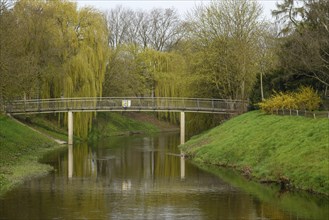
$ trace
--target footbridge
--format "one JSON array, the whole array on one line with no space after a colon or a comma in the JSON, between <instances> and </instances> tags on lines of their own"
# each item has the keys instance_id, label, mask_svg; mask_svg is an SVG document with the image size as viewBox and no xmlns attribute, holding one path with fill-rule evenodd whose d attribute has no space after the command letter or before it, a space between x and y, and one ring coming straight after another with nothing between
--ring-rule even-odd
<instances>
[{"instance_id":1,"label":"footbridge","mask_svg":"<svg viewBox=\"0 0 329 220\"><path fill-rule=\"evenodd\" d=\"M181 143L185 143L185 112L203 113L222 114L235 115L246 111L248 102L243 100L214 99L200 98L185 98L163 97L86 97L84 98L63 98L43 99L21 100L16 100L8 102L4 107L5 111L9 114L13 115L26 114L53 113L66 112L68 113L68 144L73 144L73 112L111 112L133 111L176 112L180 112L180 121Z\"/></svg>"}]
</instances>

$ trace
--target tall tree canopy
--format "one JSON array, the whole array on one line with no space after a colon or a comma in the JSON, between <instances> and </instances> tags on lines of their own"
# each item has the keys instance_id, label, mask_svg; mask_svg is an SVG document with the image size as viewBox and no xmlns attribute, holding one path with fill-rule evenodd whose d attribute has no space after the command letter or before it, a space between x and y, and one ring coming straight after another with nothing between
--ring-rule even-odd
<instances>
[{"instance_id":1,"label":"tall tree canopy","mask_svg":"<svg viewBox=\"0 0 329 220\"><path fill-rule=\"evenodd\" d=\"M42 1L20 0L5 15L1 14L1 19L4 19L4 27L1 31L2 36L1 41L1 72L2 76L1 95L4 100L13 97L22 97L24 92L26 97L37 98L80 97L99 96L102 92L102 87L108 56L108 33L105 20L102 14L92 8L85 8L78 10L76 4L65 0ZM85 137L91 125L92 114L77 114L75 122L75 134Z\"/></svg>"},{"instance_id":2,"label":"tall tree canopy","mask_svg":"<svg viewBox=\"0 0 329 220\"><path fill-rule=\"evenodd\" d=\"M264 24L261 19L261 8L256 1L240 0L228 0L226 1L212 1L209 5L197 7L190 15L189 29L191 38L195 41L198 46L197 50L199 55L195 70L199 74L201 78L209 83L217 93L216 97L234 99L247 99L256 78L256 74L260 71L258 63L260 58L258 54L260 50L260 46L258 42L259 37L263 35Z\"/></svg>"},{"instance_id":3,"label":"tall tree canopy","mask_svg":"<svg viewBox=\"0 0 329 220\"><path fill-rule=\"evenodd\" d=\"M303 7L296 7L296 1L287 0L283 3L278 5L278 10L274 11L274 15L281 15L287 25L282 27L282 33L285 34L282 42L280 54L281 60L281 66L287 75L305 76L314 79L322 85L318 89L329 86L329 1L309 0L303 0L302 3ZM299 17L299 20L295 19L295 15ZM289 26L289 32L286 31ZM292 10L295 13L291 13Z\"/></svg>"}]
</instances>

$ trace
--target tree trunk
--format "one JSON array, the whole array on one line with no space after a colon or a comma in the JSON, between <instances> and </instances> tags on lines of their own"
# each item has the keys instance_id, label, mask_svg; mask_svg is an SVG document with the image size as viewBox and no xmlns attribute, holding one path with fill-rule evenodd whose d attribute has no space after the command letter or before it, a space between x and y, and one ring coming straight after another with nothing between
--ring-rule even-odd
<instances>
[{"instance_id":1,"label":"tree trunk","mask_svg":"<svg viewBox=\"0 0 329 220\"><path fill-rule=\"evenodd\" d=\"M263 76L262 78L263 73L260 73L260 80L261 94L261 100L264 101L264 97L263 84Z\"/></svg>"}]
</instances>

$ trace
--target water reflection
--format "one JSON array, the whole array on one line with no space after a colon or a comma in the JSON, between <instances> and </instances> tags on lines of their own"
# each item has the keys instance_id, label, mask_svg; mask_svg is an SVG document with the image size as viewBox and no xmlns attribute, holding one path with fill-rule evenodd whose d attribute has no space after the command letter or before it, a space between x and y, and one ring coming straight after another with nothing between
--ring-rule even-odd
<instances>
[{"instance_id":1,"label":"water reflection","mask_svg":"<svg viewBox=\"0 0 329 220\"><path fill-rule=\"evenodd\" d=\"M181 154L180 158L181 156L180 163L180 167L181 179L183 180L185 177L185 159L184 155Z\"/></svg>"},{"instance_id":2,"label":"water reflection","mask_svg":"<svg viewBox=\"0 0 329 220\"><path fill-rule=\"evenodd\" d=\"M231 170L208 165L199 165L206 171L214 174L234 186L253 196L254 203L258 212L258 215L272 219L284 219L282 215L284 210L290 214L291 218L296 219L319 219L329 220L329 197L317 195L312 195L305 192L297 192L281 191L280 186L267 185L263 185L256 182L251 182L244 178L239 174Z\"/></svg>"},{"instance_id":3,"label":"water reflection","mask_svg":"<svg viewBox=\"0 0 329 220\"><path fill-rule=\"evenodd\" d=\"M151 137L121 137L104 140L92 145L84 144L76 145L64 152L50 157L49 162L56 168L56 172L46 177L27 182L24 186L7 194L4 198L0 198L0 219L251 219L297 219L301 220L310 219L325 219L325 206L308 202L308 200L293 200L297 210L307 204L311 206L310 211L322 213L312 215L300 214L292 208L285 208L281 203L285 203L285 196L279 205L275 201L280 199L272 195L268 197L266 192L252 188L245 181L238 185L241 180L236 178L228 178L229 173L220 178L213 174L201 170L182 157L177 147L179 140L179 134L170 134ZM245 191L239 190L242 184ZM328 205L328 200L323 202Z\"/></svg>"},{"instance_id":4,"label":"water reflection","mask_svg":"<svg viewBox=\"0 0 329 220\"><path fill-rule=\"evenodd\" d=\"M73 174L73 145L68 145L68 178L72 178Z\"/></svg>"},{"instance_id":5,"label":"water reflection","mask_svg":"<svg viewBox=\"0 0 329 220\"><path fill-rule=\"evenodd\" d=\"M68 178L77 177L107 177L111 178L114 176L118 177L127 176L141 176L145 179L151 179L156 176L164 176L170 178L178 176L184 179L185 173L185 158L180 156L176 149L168 150L166 144L168 140L164 137L160 137L156 139L151 137L143 137L145 138L132 140L133 143L125 143L120 146L115 145L112 149L111 144L104 148L92 147L88 147L88 144L84 143L73 147L69 145L67 156L61 155L60 164L57 168L58 172L65 175L66 169L62 169L67 166L67 174ZM124 146L126 144L130 145L133 144L136 146L132 149ZM176 167L178 163L182 167ZM155 144L156 148L153 147Z\"/></svg>"},{"instance_id":6,"label":"water reflection","mask_svg":"<svg viewBox=\"0 0 329 220\"><path fill-rule=\"evenodd\" d=\"M73 146L68 144L68 156L67 154L68 177L70 180L73 176L73 170L75 167L76 176L98 176L99 173L102 176L106 175L110 173L113 167L119 167L116 169L121 169L123 165L118 157L112 156L98 157L96 152L87 150L89 145L83 144L76 147L73 152ZM176 167L176 157L180 157L180 176L182 180L185 178L185 157L180 151L180 154L170 153L163 154L156 150L149 148L150 144L154 144L152 139L148 139L144 138L142 142L150 142L147 144L143 143L146 148L141 149L143 174L147 178L152 178L155 174L155 170L159 174L162 172L167 173L166 169L171 166ZM77 161L74 167L73 163L75 157ZM162 162L168 165L162 165ZM174 169L169 169L173 172L174 172ZM74 156L75 153L78 156ZM129 161L129 158L126 159ZM127 165L126 163L123 164Z\"/></svg>"}]
</instances>

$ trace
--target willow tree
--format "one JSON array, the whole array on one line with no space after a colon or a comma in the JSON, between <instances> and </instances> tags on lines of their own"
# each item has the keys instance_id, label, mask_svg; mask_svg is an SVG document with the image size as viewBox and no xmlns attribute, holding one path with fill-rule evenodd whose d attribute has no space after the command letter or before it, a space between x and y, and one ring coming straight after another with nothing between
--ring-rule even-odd
<instances>
[{"instance_id":1,"label":"willow tree","mask_svg":"<svg viewBox=\"0 0 329 220\"><path fill-rule=\"evenodd\" d=\"M13 29L17 28L21 35L21 53L18 60L15 64L15 69L19 76L26 81L27 87L21 86L23 92L28 93L30 97L37 98L80 97L94 97L102 95L102 84L106 67L108 54L108 43L107 39L108 35L105 19L101 13L91 8L82 8L79 11L76 4L65 0L41 1L25 0L20 0L15 5L12 14L15 18L15 25ZM74 123L75 130L75 134L82 137L86 137L91 125L93 113L76 114Z\"/></svg>"},{"instance_id":2,"label":"willow tree","mask_svg":"<svg viewBox=\"0 0 329 220\"><path fill-rule=\"evenodd\" d=\"M142 77L144 82L145 88L149 96L156 97L179 97L184 96L185 87L183 82L187 79L186 70L186 64L184 58L180 55L174 52L162 52L151 49L146 49L138 55L139 65L139 73ZM173 113L159 113L158 116L174 123L178 122L177 116ZM157 103L160 105L165 103Z\"/></svg>"},{"instance_id":3,"label":"willow tree","mask_svg":"<svg viewBox=\"0 0 329 220\"><path fill-rule=\"evenodd\" d=\"M16 65L22 59L23 55L22 51L23 45L23 40L22 35L18 28L13 28L16 24L16 19L9 7L8 2L0 0L0 22L1 26L0 31L0 91L0 103L8 100L15 97L19 94L21 95L22 89L20 85L26 85L29 81L27 83L23 84L24 81L20 80L24 77L19 77L19 70L17 70ZM26 65L23 70L27 69ZM23 64L25 62L20 62Z\"/></svg>"},{"instance_id":4,"label":"willow tree","mask_svg":"<svg viewBox=\"0 0 329 220\"><path fill-rule=\"evenodd\" d=\"M47 22L41 6L35 1L21 1L16 3L14 8L6 11L4 14L1 14L1 21L3 21L4 26L1 27L1 31L7 31L1 35L1 63L4 64L1 68L4 75L2 80L5 84L6 89L5 93L9 98L18 97L22 97L24 92L27 96L34 97L41 94L41 89L43 78L43 72L47 65L51 51L49 41L51 42L51 36L49 32L50 26Z\"/></svg>"},{"instance_id":5,"label":"willow tree","mask_svg":"<svg viewBox=\"0 0 329 220\"><path fill-rule=\"evenodd\" d=\"M57 84L62 85L62 94L66 97L94 97L101 96L102 92L102 84L104 80L104 76L108 57L107 32L106 23L102 14L90 8L84 8L79 11L78 12L75 4L67 2L57 5L59 3L51 2L55 7L67 7L71 10L58 10L58 14L55 14L55 19L59 28L60 33L63 37L61 44L64 45L61 55L63 63L63 67L64 77L58 80ZM75 128L75 133L79 136L86 137L89 129L91 128L93 113L77 113L74 126ZM67 14L71 12L71 17Z\"/></svg>"}]
</instances>

